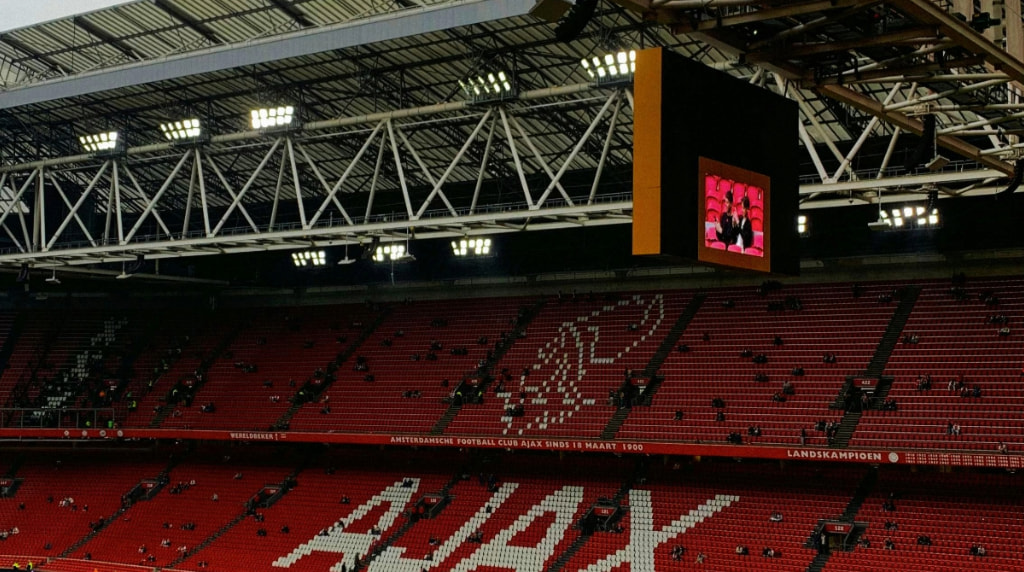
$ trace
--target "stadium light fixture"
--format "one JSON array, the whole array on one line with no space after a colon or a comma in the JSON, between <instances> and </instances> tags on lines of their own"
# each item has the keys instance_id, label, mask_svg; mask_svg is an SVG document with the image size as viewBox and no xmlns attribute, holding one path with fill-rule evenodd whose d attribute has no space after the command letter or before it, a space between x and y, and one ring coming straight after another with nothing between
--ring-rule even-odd
<instances>
[{"instance_id":1,"label":"stadium light fixture","mask_svg":"<svg viewBox=\"0 0 1024 572\"><path fill-rule=\"evenodd\" d=\"M797 227L798 233L801 237L805 237L809 235L809 230L808 219L806 215L799 215L797 218Z\"/></svg>"},{"instance_id":2,"label":"stadium light fixture","mask_svg":"<svg viewBox=\"0 0 1024 572\"><path fill-rule=\"evenodd\" d=\"M451 244L453 255L457 257L481 257L490 255L492 252L492 238L480 238L470 239L464 238L458 241L452 241Z\"/></svg>"},{"instance_id":3,"label":"stadium light fixture","mask_svg":"<svg viewBox=\"0 0 1024 572\"><path fill-rule=\"evenodd\" d=\"M940 227L940 218L938 209L932 205L905 205L888 210L880 209L879 218L877 222L868 223L870 228L881 231L892 230L907 230L932 229Z\"/></svg>"},{"instance_id":4,"label":"stadium light fixture","mask_svg":"<svg viewBox=\"0 0 1024 572\"><path fill-rule=\"evenodd\" d=\"M296 127L298 122L294 105L274 107L260 108L251 110L250 115L250 124L253 129L261 130Z\"/></svg>"},{"instance_id":5,"label":"stadium light fixture","mask_svg":"<svg viewBox=\"0 0 1024 572\"><path fill-rule=\"evenodd\" d=\"M416 259L409 251L407 246L403 244L390 244L378 246L373 255L373 260L380 263L389 262L393 263L395 262L412 261Z\"/></svg>"},{"instance_id":6,"label":"stadium light fixture","mask_svg":"<svg viewBox=\"0 0 1024 572\"><path fill-rule=\"evenodd\" d=\"M112 153L117 151L122 148L122 142L117 131L112 131L95 134L80 136L79 140L84 150L88 152L97 153Z\"/></svg>"},{"instance_id":7,"label":"stadium light fixture","mask_svg":"<svg viewBox=\"0 0 1024 572\"><path fill-rule=\"evenodd\" d=\"M494 101L500 101L513 98L517 95L514 82L510 74L502 70L495 70L485 72L465 80L459 80L460 87L469 99L475 103L484 103Z\"/></svg>"},{"instance_id":8,"label":"stadium light fixture","mask_svg":"<svg viewBox=\"0 0 1024 572\"><path fill-rule=\"evenodd\" d=\"M201 127L200 120L195 118L191 118L159 124L160 128L166 139L173 142L187 142L196 141L200 139L203 133Z\"/></svg>"},{"instance_id":9,"label":"stadium light fixture","mask_svg":"<svg viewBox=\"0 0 1024 572\"><path fill-rule=\"evenodd\" d=\"M615 53L609 53L601 57L597 56L581 59L581 67L589 77L600 85L611 83L632 81L636 63L636 50L623 50Z\"/></svg>"},{"instance_id":10,"label":"stadium light fixture","mask_svg":"<svg viewBox=\"0 0 1024 572\"><path fill-rule=\"evenodd\" d=\"M297 268L316 267L321 267L326 265L326 256L324 250L306 250L308 251L292 252L292 259L293 263Z\"/></svg>"}]
</instances>

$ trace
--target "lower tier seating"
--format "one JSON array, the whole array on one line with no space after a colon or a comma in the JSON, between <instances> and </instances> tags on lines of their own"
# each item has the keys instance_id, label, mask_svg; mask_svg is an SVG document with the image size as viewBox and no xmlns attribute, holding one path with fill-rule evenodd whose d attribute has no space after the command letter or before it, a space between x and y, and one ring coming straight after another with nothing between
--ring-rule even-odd
<instances>
[{"instance_id":1,"label":"lower tier seating","mask_svg":"<svg viewBox=\"0 0 1024 572\"><path fill-rule=\"evenodd\" d=\"M702 570L804 571L819 556L811 541L821 520L838 518L851 506L865 529L850 552L834 548L825 570L1021 570L1019 540L1024 534L1021 474L964 470L957 473L887 466L740 461L459 451L242 447L177 451L169 465L148 454L65 454L58 469L55 456L43 455L16 468L25 485L11 498L0 499L0 566L32 559L43 570L70 572L97 570L127 571L160 567L165 570L328 571L359 563L370 572L403 572L525 569L595 572ZM167 470L167 487L121 511L122 496L138 479ZM268 506L246 506L265 485L280 485L289 474L295 477L290 489ZM592 510L599 504L619 511L605 526ZM94 534L88 524L102 516L113 521ZM972 547L984 547L985 556L971 554Z\"/></svg>"}]
</instances>

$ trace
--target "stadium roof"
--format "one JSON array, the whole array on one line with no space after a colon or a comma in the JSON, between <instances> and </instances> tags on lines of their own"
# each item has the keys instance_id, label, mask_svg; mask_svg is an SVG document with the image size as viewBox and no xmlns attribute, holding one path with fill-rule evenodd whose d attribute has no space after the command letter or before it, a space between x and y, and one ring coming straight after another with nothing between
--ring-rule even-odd
<instances>
[{"instance_id":1,"label":"stadium roof","mask_svg":"<svg viewBox=\"0 0 1024 572\"><path fill-rule=\"evenodd\" d=\"M631 94L628 85L594 85L578 66L579 59L626 49L661 45L798 100L802 113L804 209L922 198L931 189L946 197L997 192L1005 187L1020 148L1024 104L1019 99L1024 64L991 41L1024 51L1020 14L1008 6L1001 25L989 26L970 4L942 7L924 0L793 2L690 0L601 2L580 35L568 43L555 39L554 25L529 14L534 0L400 0L391 3L318 0L149 0L0 33L0 197L0 236L11 240L0 261L9 264L77 264L128 259L140 252L152 257L289 248L316 243L342 243L630 222ZM498 107L474 105L458 86L459 80L501 69L512 73L519 96ZM901 165L929 114L937 118L937 145L951 161L940 169ZM263 133L247 125L250 108L296 105L304 123L289 133ZM167 143L158 127L162 122L198 117L212 139L194 148ZM105 157L81 152L79 136L110 131L121 132L127 155Z\"/></svg>"}]
</instances>

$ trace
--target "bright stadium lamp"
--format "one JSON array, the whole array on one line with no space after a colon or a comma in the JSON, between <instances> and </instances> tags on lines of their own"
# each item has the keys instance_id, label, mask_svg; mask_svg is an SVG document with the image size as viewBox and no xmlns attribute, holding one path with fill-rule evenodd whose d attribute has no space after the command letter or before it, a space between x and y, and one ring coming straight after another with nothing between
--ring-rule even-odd
<instances>
[{"instance_id":1,"label":"bright stadium lamp","mask_svg":"<svg viewBox=\"0 0 1024 572\"><path fill-rule=\"evenodd\" d=\"M635 72L636 60L636 50L622 50L614 53L608 53L601 56L594 56L589 59L585 58L580 61L581 67L588 76L600 85L610 83L631 82Z\"/></svg>"},{"instance_id":2,"label":"bright stadium lamp","mask_svg":"<svg viewBox=\"0 0 1024 572\"><path fill-rule=\"evenodd\" d=\"M326 256L324 250L310 250L306 251L292 252L292 259L293 263L297 268L314 267L321 267L326 265Z\"/></svg>"},{"instance_id":3,"label":"bright stadium lamp","mask_svg":"<svg viewBox=\"0 0 1024 572\"><path fill-rule=\"evenodd\" d=\"M117 131L98 133L79 137L80 143L85 151L93 153L112 153L122 149L121 140Z\"/></svg>"},{"instance_id":4,"label":"bright stadium lamp","mask_svg":"<svg viewBox=\"0 0 1024 572\"><path fill-rule=\"evenodd\" d=\"M194 142L199 140L203 134L199 119L191 118L159 124L161 131L167 140L174 142Z\"/></svg>"},{"instance_id":5,"label":"bright stadium lamp","mask_svg":"<svg viewBox=\"0 0 1024 572\"><path fill-rule=\"evenodd\" d=\"M262 130L268 130L285 129L294 127L298 124L295 107L290 105L273 107L257 108L250 111L250 124L253 129Z\"/></svg>"},{"instance_id":6,"label":"bright stadium lamp","mask_svg":"<svg viewBox=\"0 0 1024 572\"><path fill-rule=\"evenodd\" d=\"M503 70L490 70L458 82L460 87L468 98L474 103L485 103L515 98L517 94L511 75Z\"/></svg>"},{"instance_id":7,"label":"bright stadium lamp","mask_svg":"<svg viewBox=\"0 0 1024 572\"><path fill-rule=\"evenodd\" d=\"M452 241L451 244L453 255L460 258L473 257L481 257L490 255L492 251L492 247L493 243L491 238L477 238L471 239L465 238L458 241Z\"/></svg>"}]
</instances>

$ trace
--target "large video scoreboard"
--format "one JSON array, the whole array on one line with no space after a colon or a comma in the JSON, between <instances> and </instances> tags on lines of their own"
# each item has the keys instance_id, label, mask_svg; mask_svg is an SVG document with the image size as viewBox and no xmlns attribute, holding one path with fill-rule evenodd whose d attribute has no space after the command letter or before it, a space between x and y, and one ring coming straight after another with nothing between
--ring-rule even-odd
<instances>
[{"instance_id":1,"label":"large video scoreboard","mask_svg":"<svg viewBox=\"0 0 1024 572\"><path fill-rule=\"evenodd\" d=\"M784 97L660 48L638 52L634 82L634 117L633 254L638 255L669 255L715 265L784 274L797 274L799 269L797 218L798 200L798 113L796 104Z\"/></svg>"}]
</instances>

